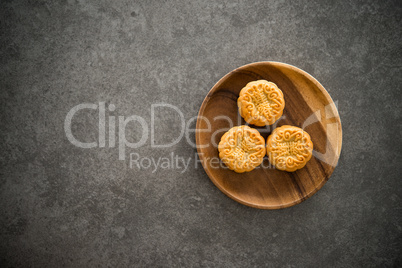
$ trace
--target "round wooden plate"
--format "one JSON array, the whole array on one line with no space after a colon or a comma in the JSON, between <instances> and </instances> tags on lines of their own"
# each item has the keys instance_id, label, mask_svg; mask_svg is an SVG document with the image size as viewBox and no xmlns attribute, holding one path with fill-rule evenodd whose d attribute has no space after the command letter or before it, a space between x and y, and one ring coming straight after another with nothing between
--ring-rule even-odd
<instances>
[{"instance_id":1,"label":"round wooden plate","mask_svg":"<svg viewBox=\"0 0 402 268\"><path fill-rule=\"evenodd\" d=\"M276 209L289 207L304 201L318 191L328 180L338 162L342 144L342 132L340 119L336 106L328 93L318 81L306 72L291 65L277 62L256 62L238 68L226 75L215 84L202 103L196 125L196 140L199 157L206 172L214 184L224 193L231 198L245 205L262 209ZM228 169L219 159L217 146L223 134L233 126L247 124L238 113L237 101L240 91L248 82L263 79L276 83L284 93L285 105L283 116L272 126L260 127L249 125L260 131L261 135L266 139L274 128L284 125L292 125L302 128L310 134L314 147L313 156L303 169L292 172L287 172L278 170L271 166L266 156L261 166L252 171L240 174Z\"/></svg>"}]
</instances>

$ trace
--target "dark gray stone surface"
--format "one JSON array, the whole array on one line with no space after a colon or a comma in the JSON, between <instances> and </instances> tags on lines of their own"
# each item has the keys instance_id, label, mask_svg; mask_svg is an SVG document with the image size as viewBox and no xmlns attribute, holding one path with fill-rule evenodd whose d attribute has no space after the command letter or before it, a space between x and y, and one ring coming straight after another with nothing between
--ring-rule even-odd
<instances>
[{"instance_id":1,"label":"dark gray stone surface","mask_svg":"<svg viewBox=\"0 0 402 268\"><path fill-rule=\"evenodd\" d=\"M0 62L1 141L0 154L0 267L111 267L140 266L316 267L389 267L402 265L401 253L402 249L401 111L402 9L400 1L222 1L101 1L93 0L35 1L9 1L0 3ZM292 64L310 73L320 81L338 104L343 127L343 148L339 164L329 182L313 197L298 205L284 210L266 211L246 207L229 199L212 184L201 167L195 167L195 150L183 137L177 145L167 148L151 148L151 138L139 149L126 148L126 156L133 152L142 157L170 157L170 153L191 160L189 169L131 169L128 160L119 160L119 148L79 148L70 143L64 131L64 121L69 110L81 103L113 103L116 109L106 115L125 116L138 115L149 121L151 117L151 104L163 102L178 107L186 120L196 115L205 95L218 79L238 66L261 60L273 60ZM71 132L82 141L95 141L98 136L98 112L87 110L76 113ZM167 143L175 139L181 126L177 113L159 111L155 124L155 143ZM136 122L127 125L127 140L133 142L141 138L141 129Z\"/></svg>"}]
</instances>

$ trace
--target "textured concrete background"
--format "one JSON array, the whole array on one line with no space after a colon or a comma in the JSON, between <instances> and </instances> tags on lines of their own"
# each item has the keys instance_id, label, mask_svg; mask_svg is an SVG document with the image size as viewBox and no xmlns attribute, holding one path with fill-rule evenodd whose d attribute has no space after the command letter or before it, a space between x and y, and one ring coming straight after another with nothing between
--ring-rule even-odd
<instances>
[{"instance_id":1,"label":"textured concrete background","mask_svg":"<svg viewBox=\"0 0 402 268\"><path fill-rule=\"evenodd\" d=\"M401 252L402 248L401 111L402 9L400 1L238 1L113 1L81 0L47 1L7 1L0 3L1 50L0 95L1 106L0 189L0 267L75 267L176 266L277 267L381 267L402 266ZM320 81L338 103L343 129L343 149L339 164L330 180L316 195L299 205L279 211L264 211L247 207L230 200L212 184L203 170L195 167L195 150L184 139L172 148L152 149L149 141L139 149L127 148L126 155L134 151L143 157L168 156L172 153L192 161L187 171L177 169L139 170L129 167L129 162L118 160L118 148L79 149L68 141L64 132L64 120L69 110L79 103L113 103L117 109L107 115L124 116L139 115L150 121L150 104L164 102L177 106L188 119L195 116L208 90L226 73L243 64L264 60L273 60L292 64L310 73ZM74 118L73 134L82 141L97 140L98 116L97 111L80 111ZM154 138L157 144L175 139L180 122L176 113L159 113L155 123L157 132ZM134 142L140 138L141 130L135 123L127 129L127 139Z\"/></svg>"}]
</instances>

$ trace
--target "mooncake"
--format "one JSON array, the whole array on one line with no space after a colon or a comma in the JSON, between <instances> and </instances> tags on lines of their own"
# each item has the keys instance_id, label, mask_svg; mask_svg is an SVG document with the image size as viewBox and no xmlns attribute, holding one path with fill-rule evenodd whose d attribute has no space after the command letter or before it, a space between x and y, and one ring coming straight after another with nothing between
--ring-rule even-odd
<instances>
[{"instance_id":1,"label":"mooncake","mask_svg":"<svg viewBox=\"0 0 402 268\"><path fill-rule=\"evenodd\" d=\"M240 115L244 118L247 123L259 126L271 125L282 116L285 105L284 97L282 92L275 83L269 82L265 80L256 80L258 81L249 82L240 92L239 97L237 102Z\"/></svg>"},{"instance_id":2,"label":"mooncake","mask_svg":"<svg viewBox=\"0 0 402 268\"><path fill-rule=\"evenodd\" d=\"M218 146L219 156L224 164L230 169L238 173L248 172L252 170L256 167L261 164L266 153L265 145L265 141L264 139L257 130L244 125L241 126L233 127L223 135Z\"/></svg>"},{"instance_id":3,"label":"mooncake","mask_svg":"<svg viewBox=\"0 0 402 268\"><path fill-rule=\"evenodd\" d=\"M270 163L274 165L277 169L292 172L305 166L312 156L313 144L309 134L302 129L294 126L284 125L274 130L268 138L266 147L267 153Z\"/></svg>"}]
</instances>

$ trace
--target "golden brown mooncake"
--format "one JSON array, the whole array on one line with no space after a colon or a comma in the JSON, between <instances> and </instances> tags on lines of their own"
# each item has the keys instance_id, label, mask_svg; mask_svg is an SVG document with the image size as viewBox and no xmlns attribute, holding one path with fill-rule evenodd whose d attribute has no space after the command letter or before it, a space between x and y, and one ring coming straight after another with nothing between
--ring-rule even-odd
<instances>
[{"instance_id":1,"label":"golden brown mooncake","mask_svg":"<svg viewBox=\"0 0 402 268\"><path fill-rule=\"evenodd\" d=\"M271 125L282 116L285 103L282 91L278 88L276 84L265 80L256 80L258 81L249 82L241 91L237 102L240 115L244 118L247 123L259 126Z\"/></svg>"},{"instance_id":2,"label":"golden brown mooncake","mask_svg":"<svg viewBox=\"0 0 402 268\"><path fill-rule=\"evenodd\" d=\"M284 125L274 130L268 138L266 148L270 163L274 165L277 169L292 172L305 166L312 156L313 144L309 134L302 129L294 126Z\"/></svg>"},{"instance_id":3,"label":"golden brown mooncake","mask_svg":"<svg viewBox=\"0 0 402 268\"><path fill-rule=\"evenodd\" d=\"M230 169L238 173L248 172L252 170L256 167L261 164L266 153L265 145L265 141L264 139L257 130L244 125L241 126L233 127L223 135L218 146L219 156L224 164Z\"/></svg>"}]
</instances>

